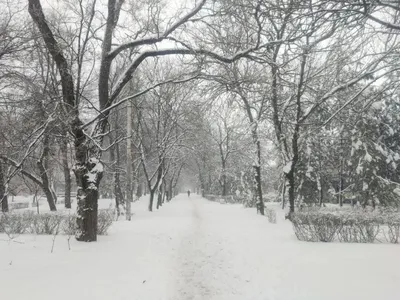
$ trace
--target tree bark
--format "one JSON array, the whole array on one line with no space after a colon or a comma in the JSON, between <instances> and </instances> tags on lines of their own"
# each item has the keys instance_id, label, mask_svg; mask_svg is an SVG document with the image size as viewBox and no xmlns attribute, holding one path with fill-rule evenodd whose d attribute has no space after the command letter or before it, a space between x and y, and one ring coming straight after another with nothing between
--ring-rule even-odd
<instances>
[{"instance_id":1,"label":"tree bark","mask_svg":"<svg viewBox=\"0 0 400 300\"><path fill-rule=\"evenodd\" d=\"M76 239L79 241L91 242L97 240L97 225L98 203L99 193L98 191L99 185L103 175L103 165L96 156L87 159L87 163L81 164L77 163L75 170L74 169L78 187L77 194L77 212L78 216L77 220L78 230L76 234ZM77 147L78 151L77 152L78 155L86 155L86 148L82 147ZM85 151L85 153L81 152Z\"/></svg>"},{"instance_id":2,"label":"tree bark","mask_svg":"<svg viewBox=\"0 0 400 300\"><path fill-rule=\"evenodd\" d=\"M121 179L120 181L121 176L120 167L120 160L121 162L120 155L120 150L118 142L117 144L116 142L115 147L116 157L114 167L114 192L116 199L116 204L120 205L125 206L125 203L121 185Z\"/></svg>"},{"instance_id":3,"label":"tree bark","mask_svg":"<svg viewBox=\"0 0 400 300\"><path fill-rule=\"evenodd\" d=\"M154 190L150 190L150 197L148 209L151 213L152 212L153 206L154 196L155 192Z\"/></svg>"},{"instance_id":4,"label":"tree bark","mask_svg":"<svg viewBox=\"0 0 400 300\"><path fill-rule=\"evenodd\" d=\"M131 138L132 132L132 103L129 101L127 104L127 132L128 140L127 138L126 159L126 220L130 221L131 219L131 203L133 202L132 179L132 136Z\"/></svg>"},{"instance_id":5,"label":"tree bark","mask_svg":"<svg viewBox=\"0 0 400 300\"><path fill-rule=\"evenodd\" d=\"M0 163L0 199L2 212L7 212L9 211L8 202L8 198L6 192L5 178L4 173L5 175L4 168L4 167L2 163Z\"/></svg>"},{"instance_id":6,"label":"tree bark","mask_svg":"<svg viewBox=\"0 0 400 300\"><path fill-rule=\"evenodd\" d=\"M62 163L64 178L64 182L65 186L64 188L64 192L65 204L64 202L65 208L70 209L71 207L71 182L70 169L68 163L68 142L66 134L66 132L63 132L63 136L61 141L61 145Z\"/></svg>"},{"instance_id":7,"label":"tree bark","mask_svg":"<svg viewBox=\"0 0 400 300\"><path fill-rule=\"evenodd\" d=\"M173 179L172 177L169 181L168 185L168 189L167 202L171 201L173 196Z\"/></svg>"},{"instance_id":8,"label":"tree bark","mask_svg":"<svg viewBox=\"0 0 400 300\"><path fill-rule=\"evenodd\" d=\"M261 170L261 149L260 142L258 139L256 142L256 147L257 151L256 155L257 157L257 161L255 165L253 166L254 172L255 185L256 199L256 203L257 207L260 212L261 215L264 215L264 205L262 191Z\"/></svg>"},{"instance_id":9,"label":"tree bark","mask_svg":"<svg viewBox=\"0 0 400 300\"><path fill-rule=\"evenodd\" d=\"M219 146L220 155L221 163L221 172L222 170L221 179L221 187L222 189L221 194L222 196L226 196L226 160L222 145L222 142L220 142L218 146Z\"/></svg>"},{"instance_id":10,"label":"tree bark","mask_svg":"<svg viewBox=\"0 0 400 300\"><path fill-rule=\"evenodd\" d=\"M121 188L120 175L120 160L119 145L120 144L116 143L110 148L110 160L113 165L113 167L112 172L113 170L114 187L113 191L115 199L115 203L117 211L117 215L120 216L121 212L120 209L120 205L124 206L124 200ZM115 142L112 132L110 132L109 137L110 141L110 145ZM118 131L117 129L118 117L115 123L115 130Z\"/></svg>"},{"instance_id":11,"label":"tree bark","mask_svg":"<svg viewBox=\"0 0 400 300\"><path fill-rule=\"evenodd\" d=\"M160 187L158 191L157 202L157 208L158 210L161 205L162 207L162 202L161 204L162 198L162 187Z\"/></svg>"},{"instance_id":12,"label":"tree bark","mask_svg":"<svg viewBox=\"0 0 400 300\"><path fill-rule=\"evenodd\" d=\"M42 153L38 161L37 160L37 165L39 169L40 175L42 182L42 188L44 192L51 211L56 211L56 196L54 191L51 185L51 182L48 175L48 160L50 152L50 141L47 132L44 136L43 143L43 148Z\"/></svg>"}]
</instances>

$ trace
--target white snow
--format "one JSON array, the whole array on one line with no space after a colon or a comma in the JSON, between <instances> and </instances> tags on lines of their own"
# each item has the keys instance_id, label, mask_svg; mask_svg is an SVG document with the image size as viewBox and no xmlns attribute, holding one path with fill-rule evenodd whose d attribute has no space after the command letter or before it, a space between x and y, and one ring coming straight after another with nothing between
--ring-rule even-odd
<instances>
[{"instance_id":1,"label":"white snow","mask_svg":"<svg viewBox=\"0 0 400 300\"><path fill-rule=\"evenodd\" d=\"M366 150L366 153L364 157L364 160L368 162L371 162L372 161L372 157Z\"/></svg>"},{"instance_id":2,"label":"white snow","mask_svg":"<svg viewBox=\"0 0 400 300\"><path fill-rule=\"evenodd\" d=\"M400 155L396 152L394 155L393 159L396 161L400 160Z\"/></svg>"},{"instance_id":3,"label":"white snow","mask_svg":"<svg viewBox=\"0 0 400 300\"><path fill-rule=\"evenodd\" d=\"M290 171L292 167L292 161L290 161L283 167L282 171L286 174L288 174Z\"/></svg>"},{"instance_id":4,"label":"white snow","mask_svg":"<svg viewBox=\"0 0 400 300\"><path fill-rule=\"evenodd\" d=\"M381 110L383 107L383 103L382 101L379 101L372 103L372 107L377 110Z\"/></svg>"},{"instance_id":5,"label":"white snow","mask_svg":"<svg viewBox=\"0 0 400 300\"><path fill-rule=\"evenodd\" d=\"M58 236L55 242L54 252L50 254L53 237L24 235L8 243L6 235L0 235L0 278L2 299L31 300L78 300L85 299L108 300L167 300L190 300L194 299L217 300L371 300L379 299L398 300L400 293L400 246L391 244L300 243L294 235L289 221L285 221L283 212L278 210L278 224L270 224L265 217L255 214L255 209L245 209L241 206L209 202L195 195L188 196L180 195L153 213L146 212L147 200L133 203L132 210L135 214L131 222L121 221L115 223L107 236L100 236L98 243L79 243L72 239L70 251L66 236Z\"/></svg>"},{"instance_id":6,"label":"white snow","mask_svg":"<svg viewBox=\"0 0 400 300\"><path fill-rule=\"evenodd\" d=\"M353 142L352 147L356 150L358 150L362 144L363 143L359 140L355 141L357 142Z\"/></svg>"}]
</instances>

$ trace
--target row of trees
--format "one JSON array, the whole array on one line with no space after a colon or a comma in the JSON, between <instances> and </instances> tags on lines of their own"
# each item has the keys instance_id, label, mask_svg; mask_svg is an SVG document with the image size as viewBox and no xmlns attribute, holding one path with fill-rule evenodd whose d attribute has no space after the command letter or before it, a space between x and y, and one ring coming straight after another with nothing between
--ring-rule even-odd
<instances>
[{"instance_id":1,"label":"row of trees","mask_svg":"<svg viewBox=\"0 0 400 300\"><path fill-rule=\"evenodd\" d=\"M257 21L253 33L257 32L262 46L264 41L277 41L253 51L247 59L210 69L204 78L211 81L213 86L217 85L226 98L236 102L248 119L255 153L253 158L254 178L254 193L262 213L262 195L260 175L260 131L265 133L270 129L269 139L273 141L279 154L277 159L282 171L280 193L284 202L286 193L290 207L290 212L294 212L295 204L303 201L318 203L337 197L341 205L344 198L350 198L364 203L377 200L386 205L398 204L398 192L399 174L397 168L399 148L396 139L398 97L397 93L398 55L398 20L399 4L385 1L259 1L251 7ZM232 43L249 37L249 32L238 31L230 30L228 38ZM230 13L238 23L242 18L235 10ZM221 31L215 29L209 36L221 36Z\"/></svg>"},{"instance_id":2,"label":"row of trees","mask_svg":"<svg viewBox=\"0 0 400 300\"><path fill-rule=\"evenodd\" d=\"M358 196L364 201L375 198L386 204L397 204L398 118L397 76L399 68L398 18L399 4L388 1L347 1L343 0L297 1L292 0L254 1L246 0L198 1L173 12L167 3L156 1L109 0L105 3L92 0L73 2L59 1L55 7L43 6L39 0L28 0L3 9L0 27L0 84L1 104L0 199L6 212L7 196L19 175L30 187L40 187L52 210L56 209L56 195L53 184L54 178L63 174L66 207L70 207L71 169L76 179L79 230L77 240L96 241L97 205L100 192L113 192L118 206L124 204L129 219L131 202L144 183L150 194L149 211L158 193L157 207L162 204L164 196L170 199L182 170L198 174L198 184L203 193L240 194L264 213L263 192L272 187L277 188L284 202L287 194L291 213L301 201L322 202L337 196L340 202L349 194Z\"/></svg>"}]
</instances>

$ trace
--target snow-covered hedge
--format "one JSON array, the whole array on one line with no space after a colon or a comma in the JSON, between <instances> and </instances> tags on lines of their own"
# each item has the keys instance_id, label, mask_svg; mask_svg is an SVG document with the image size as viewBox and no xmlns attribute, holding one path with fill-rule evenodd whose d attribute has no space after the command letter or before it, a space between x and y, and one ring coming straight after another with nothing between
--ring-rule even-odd
<instances>
[{"instance_id":1,"label":"snow-covered hedge","mask_svg":"<svg viewBox=\"0 0 400 300\"><path fill-rule=\"evenodd\" d=\"M226 196L214 195L208 194L210 195L205 195L204 198L209 199L207 200L218 202L222 204L229 203L233 204L236 203L242 203L242 199L239 198L235 196L231 195Z\"/></svg>"},{"instance_id":2,"label":"snow-covered hedge","mask_svg":"<svg viewBox=\"0 0 400 300\"><path fill-rule=\"evenodd\" d=\"M276 224L277 220L276 212L275 210L271 208L265 207L265 214L267 217L269 222L275 224Z\"/></svg>"},{"instance_id":3,"label":"snow-covered hedge","mask_svg":"<svg viewBox=\"0 0 400 300\"><path fill-rule=\"evenodd\" d=\"M61 212L37 214L31 211L21 213L7 213L0 215L0 233L15 234L25 234L23 233L46 235L53 235L57 234L74 235L76 231L76 214L66 214ZM103 209L98 211L98 226L97 233L100 235L105 235L112 223L114 214L113 210L107 209Z\"/></svg>"},{"instance_id":4,"label":"snow-covered hedge","mask_svg":"<svg viewBox=\"0 0 400 300\"><path fill-rule=\"evenodd\" d=\"M230 203L234 204L235 203L240 203L244 205L245 207L249 207L247 204L247 202L240 198L232 195L227 196L211 195L205 195L204 197L209 200L211 201L218 202L222 204ZM274 224L277 222L276 211L273 209L266 207L264 209L266 217L267 217L269 222Z\"/></svg>"},{"instance_id":5,"label":"snow-covered hedge","mask_svg":"<svg viewBox=\"0 0 400 300\"><path fill-rule=\"evenodd\" d=\"M334 241L354 243L364 243L383 242L398 243L400 236L400 213L396 212L366 212L361 210L335 211L315 210L309 211L297 212L291 216L293 228L298 239L303 241L322 242L330 242Z\"/></svg>"}]
</instances>

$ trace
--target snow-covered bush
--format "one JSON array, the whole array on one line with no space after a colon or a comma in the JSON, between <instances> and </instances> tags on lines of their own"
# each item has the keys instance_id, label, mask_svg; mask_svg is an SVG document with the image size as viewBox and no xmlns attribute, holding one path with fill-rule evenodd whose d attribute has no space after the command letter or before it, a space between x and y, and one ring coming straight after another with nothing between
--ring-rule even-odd
<instances>
[{"instance_id":1,"label":"snow-covered bush","mask_svg":"<svg viewBox=\"0 0 400 300\"><path fill-rule=\"evenodd\" d=\"M72 214L68 214L70 215L64 215L62 226L62 233L70 236L75 235L77 228L76 215Z\"/></svg>"},{"instance_id":2,"label":"snow-covered bush","mask_svg":"<svg viewBox=\"0 0 400 300\"><path fill-rule=\"evenodd\" d=\"M102 235L106 235L109 228L112 224L114 217L114 211L111 209L102 209L98 211L98 217L97 234Z\"/></svg>"},{"instance_id":3,"label":"snow-covered bush","mask_svg":"<svg viewBox=\"0 0 400 300\"><path fill-rule=\"evenodd\" d=\"M224 196L208 194L203 197L210 201L214 201L218 202L222 204L230 203L231 204L239 203L243 203L243 201L240 197L231 195Z\"/></svg>"},{"instance_id":4,"label":"snow-covered bush","mask_svg":"<svg viewBox=\"0 0 400 300\"><path fill-rule=\"evenodd\" d=\"M63 222L64 216L60 214L54 213L45 213L41 214L33 214L31 218L31 223L29 227L29 232L34 234L45 235L52 235L59 234L61 229L61 226Z\"/></svg>"},{"instance_id":5,"label":"snow-covered bush","mask_svg":"<svg viewBox=\"0 0 400 300\"><path fill-rule=\"evenodd\" d=\"M12 213L2 214L0 218L0 233L15 234L22 234L26 232L32 221L32 216L33 214L29 212L25 212L27 213L20 214Z\"/></svg>"},{"instance_id":6,"label":"snow-covered bush","mask_svg":"<svg viewBox=\"0 0 400 300\"><path fill-rule=\"evenodd\" d=\"M276 212L275 210L267 207L265 209L265 213L268 219L269 223L277 224L276 223L277 221Z\"/></svg>"},{"instance_id":7,"label":"snow-covered bush","mask_svg":"<svg viewBox=\"0 0 400 300\"><path fill-rule=\"evenodd\" d=\"M315 242L319 241L326 242L330 242L334 240L336 234L340 228L340 221L335 214L327 213L322 213L315 211L309 212L301 212L293 214L291 217L292 224L296 235L299 240Z\"/></svg>"},{"instance_id":8,"label":"snow-covered bush","mask_svg":"<svg viewBox=\"0 0 400 300\"><path fill-rule=\"evenodd\" d=\"M396 212L387 213L375 212L366 212L361 210L333 211L316 210L314 211L304 211L293 214L291 219L294 231L299 240L317 242L317 241L330 242L337 240L341 242L360 243L372 243L376 241L380 242L385 241L393 243L398 243L400 236L400 214Z\"/></svg>"},{"instance_id":9,"label":"snow-covered bush","mask_svg":"<svg viewBox=\"0 0 400 300\"><path fill-rule=\"evenodd\" d=\"M77 229L76 214L66 214L59 212L38 214L28 211L30 212L18 213L9 213L0 215L0 233L15 234L20 234L27 233L43 235L53 235L57 234L74 235ZM100 235L105 235L112 224L113 220L114 212L112 209L102 209L98 211L98 226L97 233Z\"/></svg>"}]
</instances>

